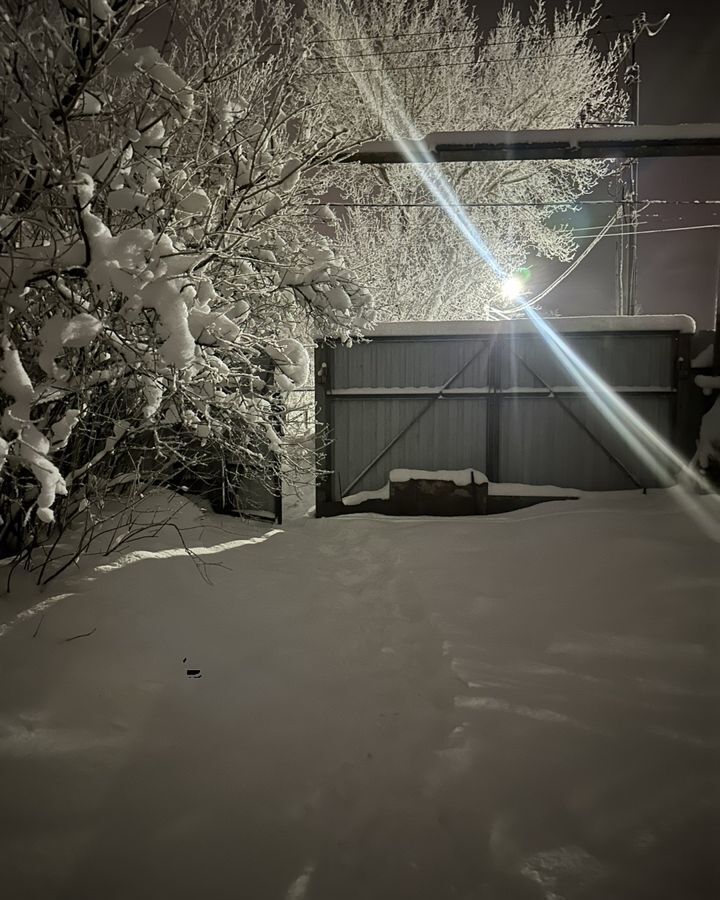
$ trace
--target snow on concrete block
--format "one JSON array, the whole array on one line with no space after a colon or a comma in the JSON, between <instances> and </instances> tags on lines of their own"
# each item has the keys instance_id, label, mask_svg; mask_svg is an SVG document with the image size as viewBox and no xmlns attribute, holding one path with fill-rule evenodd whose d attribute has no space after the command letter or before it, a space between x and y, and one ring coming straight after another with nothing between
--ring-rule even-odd
<instances>
[{"instance_id":1,"label":"snow on concrete block","mask_svg":"<svg viewBox=\"0 0 720 900\"><path fill-rule=\"evenodd\" d=\"M391 470L389 495L391 511L397 515L418 515L451 516L487 514L488 483L484 474L472 469L449 471L430 471L403 469Z\"/></svg>"},{"instance_id":2,"label":"snow on concrete block","mask_svg":"<svg viewBox=\"0 0 720 900\"><path fill-rule=\"evenodd\" d=\"M704 393L710 395L713 391L720 390L720 376L697 375L694 380L696 385L703 390Z\"/></svg>"},{"instance_id":3,"label":"snow on concrete block","mask_svg":"<svg viewBox=\"0 0 720 900\"><path fill-rule=\"evenodd\" d=\"M391 470L389 477L390 483L401 483L413 480L438 481L451 482L458 486L466 486L472 483L479 484L486 484L488 480L484 473L471 468L459 470L419 470L398 468Z\"/></svg>"}]
</instances>

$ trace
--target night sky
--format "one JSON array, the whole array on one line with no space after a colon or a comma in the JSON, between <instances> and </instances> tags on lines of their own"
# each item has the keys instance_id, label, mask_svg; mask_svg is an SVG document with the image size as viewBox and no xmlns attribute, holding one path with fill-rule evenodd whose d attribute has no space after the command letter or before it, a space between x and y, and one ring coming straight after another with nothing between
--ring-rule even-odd
<instances>
[{"instance_id":1,"label":"night sky","mask_svg":"<svg viewBox=\"0 0 720 900\"><path fill-rule=\"evenodd\" d=\"M612 0L603 3L603 14L618 15L645 11L650 21L660 20L669 11L672 17L655 39L643 35L637 43L637 57L641 70L640 124L663 124L718 121L720 117L720 3L707 0ZM695 317L699 328L712 328L720 252L720 229L640 236L638 252L638 299L641 313L687 313ZM615 238L604 238L583 264L546 299L545 308L567 315L612 313L615 305ZM678 158L639 161L639 189L641 198L720 199L720 158ZM720 222L720 207L676 207L650 209L641 217L648 223L639 227L648 229ZM539 290L553 280L565 266L542 262L534 265L533 287ZM484 24L491 25L501 4L500 0L478 0L477 6ZM604 224L608 216L607 206L588 211L589 223ZM528 10L530 0L515 0L516 8ZM616 28L630 21L625 18L615 23ZM608 195L604 187L597 196Z\"/></svg>"}]
</instances>

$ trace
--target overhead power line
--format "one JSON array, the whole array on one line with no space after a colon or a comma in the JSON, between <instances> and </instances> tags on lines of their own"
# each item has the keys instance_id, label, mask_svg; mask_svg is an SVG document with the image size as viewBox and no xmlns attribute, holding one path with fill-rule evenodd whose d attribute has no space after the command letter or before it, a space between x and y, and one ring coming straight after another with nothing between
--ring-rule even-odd
<instances>
[{"instance_id":1,"label":"overhead power line","mask_svg":"<svg viewBox=\"0 0 720 900\"><path fill-rule=\"evenodd\" d=\"M500 30L517 27L513 25L496 25L484 32L480 32L477 28L445 29L426 31L419 31L362 36L321 38L308 42L312 44L316 44L350 42L367 41L405 37L422 36L442 34L465 33L473 32L485 34ZM628 13L626 14L608 14L601 16L600 20L638 19L645 15L644 13ZM617 29L618 31L631 29Z\"/></svg>"},{"instance_id":2,"label":"overhead power line","mask_svg":"<svg viewBox=\"0 0 720 900\"><path fill-rule=\"evenodd\" d=\"M577 268L582 261L586 258L603 237L609 234L610 230L617 222L618 214L616 213L603 227L602 231L594 237L591 244L583 250L580 254L553 282L540 292L517 308L507 312L513 312L518 311L529 306L535 306Z\"/></svg>"},{"instance_id":3,"label":"overhead power line","mask_svg":"<svg viewBox=\"0 0 720 900\"><path fill-rule=\"evenodd\" d=\"M515 46L519 44L544 44L562 41L574 41L580 43L598 35L606 35L618 33L619 28L607 31L594 31L584 35L567 35L551 36L543 38L521 38L515 41L496 41L486 44L479 40L473 43L448 46L390 50L385 49L365 51L358 53L307 57L308 61L330 61L338 59L357 59L365 57L411 54L481 48L485 50L498 46Z\"/></svg>"},{"instance_id":4,"label":"overhead power line","mask_svg":"<svg viewBox=\"0 0 720 900\"><path fill-rule=\"evenodd\" d=\"M713 229L720 229L720 223L713 223L711 224L706 224L682 226L673 226L656 229L638 229L637 235L650 234L655 234ZM576 238L579 240L584 240L592 238L592 235L581 235ZM611 234L620 234L627 232L615 231Z\"/></svg>"},{"instance_id":5,"label":"overhead power line","mask_svg":"<svg viewBox=\"0 0 720 900\"><path fill-rule=\"evenodd\" d=\"M544 54L523 56L499 57L489 59L481 58L459 62L447 63L429 63L420 65L350 69L342 69L338 68L316 72L306 73L311 76L368 74L378 72L385 74L393 72L423 69L423 70L474 65L491 64L506 62L522 63L531 60L567 58L577 58L581 56L582 48L578 48L578 52L568 53Z\"/></svg>"},{"instance_id":6,"label":"overhead power line","mask_svg":"<svg viewBox=\"0 0 720 900\"><path fill-rule=\"evenodd\" d=\"M611 199L582 199L566 201L501 201L473 202L450 204L440 204L434 201L424 202L345 202L341 201L312 204L308 206L327 206L333 208L442 208L448 205L452 208L540 207L555 207L571 211L575 207L590 205L610 205L617 206L622 201ZM625 202L638 206L653 205L690 205L694 206L713 205L720 205L720 199L645 199Z\"/></svg>"},{"instance_id":7,"label":"overhead power line","mask_svg":"<svg viewBox=\"0 0 720 900\"><path fill-rule=\"evenodd\" d=\"M549 285L539 293L520 305L504 311L510 314L521 311L528 306L535 306L573 272L603 238L615 235L612 228L617 226L617 214L605 224L599 234L587 238L592 241L569 266ZM689 226L685 228L676 228L644 231L640 230L638 234L651 233L658 233L665 231L695 230L699 228L720 228L720 224L705 226Z\"/></svg>"},{"instance_id":8,"label":"overhead power line","mask_svg":"<svg viewBox=\"0 0 720 900\"><path fill-rule=\"evenodd\" d=\"M342 69L327 70L308 74L313 76L381 73L419 69L453 67L471 65L481 61L488 63L513 62L547 58L576 57L578 52L568 54L545 54L530 56L516 56L491 59L477 59L460 62L431 65L395 67L390 68ZM550 36L543 38L520 40L519 43L551 43L555 41L573 39L579 42L586 41L593 36L617 33L633 33L633 38L620 61L624 60L630 52L632 47L643 32L652 37L658 34L669 18L669 14L657 23L648 23L646 15L633 17L636 22L632 28L601 30L590 31L586 36ZM322 62L336 60L411 53L445 51L476 48L486 51L500 45L516 45L515 41L493 41L487 44L479 37L477 43L447 47L374 51L350 55L342 54L330 56L309 57L310 60ZM381 39L467 33L476 29L449 29L444 30L421 32L410 32L368 37L328 38L310 42L311 44L362 41L368 42ZM587 45L580 45L577 52L587 49ZM515 26L508 25L496 28L510 28ZM606 18L618 18L614 16Z\"/></svg>"}]
</instances>

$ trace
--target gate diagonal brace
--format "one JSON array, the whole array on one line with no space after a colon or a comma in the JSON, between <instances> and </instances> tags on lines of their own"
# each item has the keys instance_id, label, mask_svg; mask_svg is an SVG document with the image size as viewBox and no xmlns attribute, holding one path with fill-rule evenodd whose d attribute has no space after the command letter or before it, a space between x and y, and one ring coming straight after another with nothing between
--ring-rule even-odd
<instances>
[{"instance_id":1,"label":"gate diagonal brace","mask_svg":"<svg viewBox=\"0 0 720 900\"><path fill-rule=\"evenodd\" d=\"M619 467L624 474L628 476L635 486L645 491L647 487L643 486L627 467L606 447L600 439L572 410L556 393L548 383L543 380L519 354L513 353L514 356L535 379L548 391L550 395L558 404L573 420L581 429L603 452L607 457Z\"/></svg>"},{"instance_id":2,"label":"gate diagonal brace","mask_svg":"<svg viewBox=\"0 0 720 900\"><path fill-rule=\"evenodd\" d=\"M395 435L350 484L345 491L341 493L342 499L346 498L352 490L362 479L390 450L410 429L416 422L420 420L437 401L443 397L443 393L467 370L472 363L484 354L488 354L495 343L497 337L493 336L493 340L488 344L483 346L453 375L445 382L437 393L415 417Z\"/></svg>"}]
</instances>

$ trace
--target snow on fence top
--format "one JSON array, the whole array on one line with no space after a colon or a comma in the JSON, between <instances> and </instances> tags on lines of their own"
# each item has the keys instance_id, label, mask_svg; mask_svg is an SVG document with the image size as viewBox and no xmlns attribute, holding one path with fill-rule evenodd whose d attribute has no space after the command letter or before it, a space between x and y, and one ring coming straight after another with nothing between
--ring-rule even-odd
<instances>
[{"instance_id":1,"label":"snow on fence top","mask_svg":"<svg viewBox=\"0 0 720 900\"><path fill-rule=\"evenodd\" d=\"M696 327L695 321L689 315L611 316L560 317L543 320L556 331L562 333L610 332L670 332L694 334ZM384 322L368 333L368 337L472 335L480 334L533 333L537 328L530 319L520 319L488 322L484 321L418 321Z\"/></svg>"}]
</instances>

